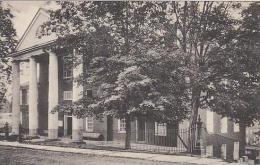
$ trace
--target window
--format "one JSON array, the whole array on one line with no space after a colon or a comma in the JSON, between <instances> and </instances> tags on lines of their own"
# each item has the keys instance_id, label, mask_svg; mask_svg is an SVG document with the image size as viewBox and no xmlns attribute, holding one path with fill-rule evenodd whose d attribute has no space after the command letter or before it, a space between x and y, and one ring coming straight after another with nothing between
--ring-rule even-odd
<instances>
[{"instance_id":1,"label":"window","mask_svg":"<svg viewBox=\"0 0 260 165\"><path fill-rule=\"evenodd\" d=\"M167 134L167 124L165 123L161 123L155 122L155 135L158 136L166 136Z\"/></svg>"},{"instance_id":2,"label":"window","mask_svg":"<svg viewBox=\"0 0 260 165\"><path fill-rule=\"evenodd\" d=\"M228 121L227 117L225 117L221 119L221 133L227 133L227 125Z\"/></svg>"},{"instance_id":3,"label":"window","mask_svg":"<svg viewBox=\"0 0 260 165\"><path fill-rule=\"evenodd\" d=\"M23 114L21 110L20 113L20 124L23 124Z\"/></svg>"},{"instance_id":4,"label":"window","mask_svg":"<svg viewBox=\"0 0 260 165\"><path fill-rule=\"evenodd\" d=\"M28 105L29 92L26 92L29 90L25 89L22 89L20 92L20 105Z\"/></svg>"},{"instance_id":5,"label":"window","mask_svg":"<svg viewBox=\"0 0 260 165\"><path fill-rule=\"evenodd\" d=\"M71 78L72 76L72 69L66 62L65 64L66 57L63 57L63 63L64 61L63 66L63 78Z\"/></svg>"},{"instance_id":6,"label":"window","mask_svg":"<svg viewBox=\"0 0 260 165\"><path fill-rule=\"evenodd\" d=\"M93 132L94 128L94 124L93 117L87 117L86 120L86 131L89 132Z\"/></svg>"},{"instance_id":7,"label":"window","mask_svg":"<svg viewBox=\"0 0 260 165\"><path fill-rule=\"evenodd\" d=\"M239 142L234 142L234 146L233 155L233 159L235 160L239 160Z\"/></svg>"},{"instance_id":8,"label":"window","mask_svg":"<svg viewBox=\"0 0 260 165\"><path fill-rule=\"evenodd\" d=\"M121 133L125 133L126 131L126 123L125 119L119 119L118 122L118 132Z\"/></svg>"},{"instance_id":9,"label":"window","mask_svg":"<svg viewBox=\"0 0 260 165\"><path fill-rule=\"evenodd\" d=\"M93 98L93 91L91 89L87 89L86 93L87 91L87 97L89 98Z\"/></svg>"},{"instance_id":10,"label":"window","mask_svg":"<svg viewBox=\"0 0 260 165\"><path fill-rule=\"evenodd\" d=\"M213 145L209 145L207 146L206 147L206 156L208 157L212 157L213 155Z\"/></svg>"},{"instance_id":11,"label":"window","mask_svg":"<svg viewBox=\"0 0 260 165\"><path fill-rule=\"evenodd\" d=\"M214 119L213 116L214 118L213 112L208 110L207 113L207 124L206 128L207 126L207 130L209 133L213 133L214 131L214 122L213 124Z\"/></svg>"},{"instance_id":12,"label":"window","mask_svg":"<svg viewBox=\"0 0 260 165\"><path fill-rule=\"evenodd\" d=\"M64 100L72 100L72 91L64 91L63 96Z\"/></svg>"},{"instance_id":13,"label":"window","mask_svg":"<svg viewBox=\"0 0 260 165\"><path fill-rule=\"evenodd\" d=\"M239 124L238 123L234 123L234 132L239 132L240 131L239 126Z\"/></svg>"},{"instance_id":14,"label":"window","mask_svg":"<svg viewBox=\"0 0 260 165\"><path fill-rule=\"evenodd\" d=\"M225 160L227 159L227 145L226 144L222 144L221 147L221 158Z\"/></svg>"}]
</instances>

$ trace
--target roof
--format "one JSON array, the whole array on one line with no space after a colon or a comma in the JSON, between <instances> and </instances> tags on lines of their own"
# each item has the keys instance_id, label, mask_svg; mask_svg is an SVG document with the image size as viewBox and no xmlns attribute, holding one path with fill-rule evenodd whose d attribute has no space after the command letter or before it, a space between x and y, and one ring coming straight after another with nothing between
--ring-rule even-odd
<instances>
[{"instance_id":1,"label":"roof","mask_svg":"<svg viewBox=\"0 0 260 165\"><path fill-rule=\"evenodd\" d=\"M37 50L47 47L57 39L56 35L55 34L38 38L37 33L39 29L39 28L44 22L48 21L50 17L47 10L42 8L39 8L39 9L35 15L27 28L19 41L18 46L17 44L16 50L15 52L10 54L9 56L15 57Z\"/></svg>"}]
</instances>

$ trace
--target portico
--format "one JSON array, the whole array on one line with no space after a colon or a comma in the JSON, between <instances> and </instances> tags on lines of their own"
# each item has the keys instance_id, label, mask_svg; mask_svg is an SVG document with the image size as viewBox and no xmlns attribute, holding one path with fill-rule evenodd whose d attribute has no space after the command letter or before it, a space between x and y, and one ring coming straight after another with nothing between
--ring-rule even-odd
<instances>
[{"instance_id":1,"label":"portico","mask_svg":"<svg viewBox=\"0 0 260 165\"><path fill-rule=\"evenodd\" d=\"M13 113L13 133L19 133L20 115L20 78L19 80L20 75L19 70L20 72L19 64L21 61L29 63L29 100L28 104L29 118L29 135L34 136L38 134L39 124L39 118L42 116L39 116L38 95L39 97L39 85L44 82L38 82L37 77L41 77L38 81L44 81L43 74L37 75L37 73L41 73L44 71L38 71L37 69L41 70L45 69L43 65L38 65L41 67L37 67L37 63L41 64L39 56L44 56L48 58L48 86L47 84L49 90L44 89L48 97L48 136L50 139L54 139L58 138L58 113L52 113L53 108L58 105L58 61L57 56L54 52L45 53L41 53L43 54L33 55L23 59L22 56L13 59L13 100L12 105L13 109L12 113ZM42 89L41 92L45 92Z\"/></svg>"},{"instance_id":2,"label":"portico","mask_svg":"<svg viewBox=\"0 0 260 165\"><path fill-rule=\"evenodd\" d=\"M34 136L38 135L45 128L47 123L48 139L56 139L58 138L60 122L63 126L63 121L58 118L59 112L53 112L53 108L55 108L63 99L59 94L62 90L60 86L59 76L61 68L59 60L64 59L57 56L56 52L46 51L42 48L43 49L34 50L18 56L13 56L13 98L12 107L13 119L12 132L18 135L19 131L19 124L21 123L20 110L20 67L19 63L24 62L29 63L29 94L28 103L29 135ZM72 118L72 139L75 141L80 141L82 138L83 123L83 119L78 119L75 115ZM72 84L73 97L72 101L76 101L80 99L83 88L77 85L74 81ZM80 66L73 70L74 77L78 76L82 71L82 67ZM47 115L47 120L45 119Z\"/></svg>"},{"instance_id":3,"label":"portico","mask_svg":"<svg viewBox=\"0 0 260 165\"><path fill-rule=\"evenodd\" d=\"M19 42L15 52L10 56L13 58L12 71L12 90L13 94L12 101L12 132L15 134L19 134L19 126L24 116L27 116L26 120L28 132L30 136L43 135L48 135L48 139L56 139L60 136L64 136L64 113L53 112L53 110L57 105L65 100L64 95L64 91L71 93L72 97L68 102L77 101L80 97L80 93L82 93L83 88L72 82L74 78L72 77L67 77L64 80L63 63L63 57L64 53L58 52L50 51L50 47L55 43L57 37L54 35L39 37L40 26L45 22L49 20L49 15L44 9L40 9L35 16ZM28 78L27 76L26 81L28 92L28 105L26 105L26 114L21 113L20 89L21 87L20 76L20 63L27 63L29 67L28 70ZM79 142L82 138L83 120L79 119L75 116L72 116L72 139ZM82 66L73 70L74 77L79 75L82 71Z\"/></svg>"}]
</instances>

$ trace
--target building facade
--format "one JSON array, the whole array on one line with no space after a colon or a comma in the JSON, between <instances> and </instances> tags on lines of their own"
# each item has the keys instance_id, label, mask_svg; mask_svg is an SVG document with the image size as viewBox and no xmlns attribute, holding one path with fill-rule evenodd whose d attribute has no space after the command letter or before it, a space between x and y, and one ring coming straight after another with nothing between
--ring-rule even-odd
<instances>
[{"instance_id":1,"label":"building facade","mask_svg":"<svg viewBox=\"0 0 260 165\"><path fill-rule=\"evenodd\" d=\"M44 9L40 9L34 18L19 42L16 52L12 54L13 60L13 84L12 115L12 132L18 134L20 125L28 130L29 135L34 136L39 135L46 136L50 139L56 139L59 137L72 137L72 140L77 141L81 140L83 136L90 137L97 133L103 136L102 140L113 141L111 140L123 141L125 136L125 123L124 119L116 119L110 116L105 117L101 119L96 119L92 117L88 117L84 119L79 119L71 114L58 112L52 112L52 109L63 102L69 102L77 101L81 96L83 88L72 80L82 72L82 66L71 69L64 63L63 54L49 51L48 46L55 43L56 35L39 37L39 33L40 25L50 18ZM238 160L238 127L226 118L222 118L218 115L209 111L200 110L200 114L205 130L205 148L208 156L220 156L224 159ZM177 147L179 143L188 144L187 135L181 134L179 130L184 130L190 128L187 121L180 124L170 124L158 123L150 119L139 117L134 120L131 124L132 131L131 136L132 141L137 142L145 142L155 145ZM90 96L92 92L88 91Z\"/></svg>"}]
</instances>

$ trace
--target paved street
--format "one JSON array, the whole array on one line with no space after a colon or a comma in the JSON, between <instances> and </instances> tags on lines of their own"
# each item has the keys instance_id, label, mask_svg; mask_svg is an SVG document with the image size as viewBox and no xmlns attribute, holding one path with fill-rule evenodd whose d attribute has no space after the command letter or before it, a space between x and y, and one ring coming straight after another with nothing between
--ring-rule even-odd
<instances>
[{"instance_id":1,"label":"paved street","mask_svg":"<svg viewBox=\"0 0 260 165\"><path fill-rule=\"evenodd\" d=\"M156 165L160 164L167 165L180 165L182 164L171 163L167 163L163 162L163 163L152 161L132 159L122 158L117 158L98 156L78 154L66 153L59 152L45 151L29 149L16 148L14 147L0 146L0 164L3 165L148 165L146 164L152 165ZM185 164L188 165L190 164Z\"/></svg>"}]
</instances>

